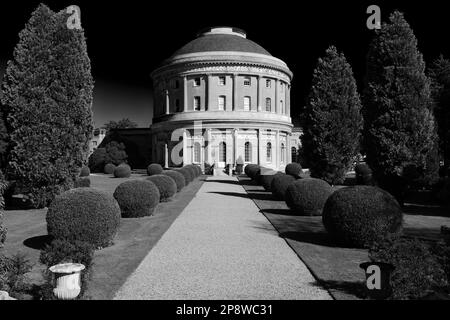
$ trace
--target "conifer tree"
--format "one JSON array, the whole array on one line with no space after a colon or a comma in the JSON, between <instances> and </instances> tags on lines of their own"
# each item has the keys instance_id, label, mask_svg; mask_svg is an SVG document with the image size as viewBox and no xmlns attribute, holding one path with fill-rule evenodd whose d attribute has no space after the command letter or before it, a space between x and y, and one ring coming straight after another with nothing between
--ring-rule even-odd
<instances>
[{"instance_id":1,"label":"conifer tree","mask_svg":"<svg viewBox=\"0 0 450 320\"><path fill-rule=\"evenodd\" d=\"M82 165L86 163L89 144L93 130L91 105L92 101L93 82L83 29L69 29L66 24L69 17L65 10L55 13L42 3L33 13L29 21L19 35L19 41L14 51L13 59L8 62L2 87L3 95L2 101L3 110L6 114L11 143L8 172L10 176L17 184L17 192L26 194L34 207L44 207L59 193L72 187Z\"/></svg>"},{"instance_id":2,"label":"conifer tree","mask_svg":"<svg viewBox=\"0 0 450 320\"><path fill-rule=\"evenodd\" d=\"M365 127L364 132L364 148L367 158L367 162L372 169L379 186L391 192L402 204L405 190L408 184L411 170L404 170L414 168L415 172L424 173L427 169L427 158L433 150L436 139L434 120L431 110L430 81L425 72L425 64L422 56L417 47L417 40L402 13L395 11L389 18L389 23L383 24L381 30L377 32L370 46L367 58L367 81L364 94L363 109Z\"/></svg>"},{"instance_id":3,"label":"conifer tree","mask_svg":"<svg viewBox=\"0 0 450 320\"><path fill-rule=\"evenodd\" d=\"M445 58L442 55L434 61L429 70L429 75L432 82L432 94L434 105L434 112L436 123L438 128L439 142L439 149L441 156L444 160L444 165L446 173L450 167L450 60Z\"/></svg>"},{"instance_id":4,"label":"conifer tree","mask_svg":"<svg viewBox=\"0 0 450 320\"><path fill-rule=\"evenodd\" d=\"M346 60L345 56L334 47L330 47L326 52L325 57L320 59L314 73L309 100L304 113L304 134L302 138L302 153L308 162L312 177L320 178L332 184L343 183L347 171L358 155L360 140L360 133L362 126L361 104L356 84L350 64Z\"/></svg>"}]
</instances>

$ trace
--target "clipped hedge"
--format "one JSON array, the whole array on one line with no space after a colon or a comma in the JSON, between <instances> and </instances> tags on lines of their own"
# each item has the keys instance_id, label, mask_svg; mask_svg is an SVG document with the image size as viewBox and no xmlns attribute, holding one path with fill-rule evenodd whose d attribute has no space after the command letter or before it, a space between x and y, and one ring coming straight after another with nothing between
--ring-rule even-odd
<instances>
[{"instance_id":1,"label":"clipped hedge","mask_svg":"<svg viewBox=\"0 0 450 320\"><path fill-rule=\"evenodd\" d=\"M273 195L275 199L284 201L287 189L291 183L292 184L296 180L293 176L281 173L274 176L271 183L271 190Z\"/></svg>"},{"instance_id":2,"label":"clipped hedge","mask_svg":"<svg viewBox=\"0 0 450 320\"><path fill-rule=\"evenodd\" d=\"M119 178L127 178L131 176L131 168L129 165L125 164L120 164L122 165L117 166L114 171L114 177Z\"/></svg>"},{"instance_id":3,"label":"clipped hedge","mask_svg":"<svg viewBox=\"0 0 450 320\"><path fill-rule=\"evenodd\" d=\"M366 164L359 164L355 166L355 172L356 184L359 185L371 185L373 184L372 179L372 171L368 165Z\"/></svg>"},{"instance_id":4,"label":"clipped hedge","mask_svg":"<svg viewBox=\"0 0 450 320\"><path fill-rule=\"evenodd\" d=\"M203 175L202 174L202 170L200 166L198 165L193 165L194 168L197 172L197 176Z\"/></svg>"},{"instance_id":5,"label":"clipped hedge","mask_svg":"<svg viewBox=\"0 0 450 320\"><path fill-rule=\"evenodd\" d=\"M187 169L188 168L182 167L184 168L176 169L176 171L181 173L184 176L186 184L187 185L192 182L194 178L193 175L192 171Z\"/></svg>"},{"instance_id":6,"label":"clipped hedge","mask_svg":"<svg viewBox=\"0 0 450 320\"><path fill-rule=\"evenodd\" d=\"M81 178L77 178L74 183L74 188L77 188L90 187L91 183L90 178L88 177L79 177Z\"/></svg>"},{"instance_id":7,"label":"clipped hedge","mask_svg":"<svg viewBox=\"0 0 450 320\"><path fill-rule=\"evenodd\" d=\"M155 164L150 164L147 169L147 174L150 176L158 174L160 174L164 171L163 167L159 164L153 163Z\"/></svg>"},{"instance_id":8,"label":"clipped hedge","mask_svg":"<svg viewBox=\"0 0 450 320\"><path fill-rule=\"evenodd\" d=\"M255 179L257 174L260 170L260 166L255 164L250 164L245 167L244 171L247 176L253 180Z\"/></svg>"},{"instance_id":9,"label":"clipped hedge","mask_svg":"<svg viewBox=\"0 0 450 320\"><path fill-rule=\"evenodd\" d=\"M196 168L192 165L188 165L184 167L186 169L190 171L193 178L194 179L198 177L198 172Z\"/></svg>"},{"instance_id":10,"label":"clipped hedge","mask_svg":"<svg viewBox=\"0 0 450 320\"><path fill-rule=\"evenodd\" d=\"M257 171L255 175L254 179L258 185L262 185L262 180L261 178L262 176L274 171L275 170L269 169L271 168L260 167L260 170Z\"/></svg>"},{"instance_id":11,"label":"clipped hedge","mask_svg":"<svg viewBox=\"0 0 450 320\"><path fill-rule=\"evenodd\" d=\"M90 175L90 171L89 167L85 166L83 166L80 173L80 177L89 177Z\"/></svg>"},{"instance_id":12,"label":"clipped hedge","mask_svg":"<svg viewBox=\"0 0 450 320\"><path fill-rule=\"evenodd\" d=\"M161 173L164 175L166 175L170 177L175 181L177 188L177 192L179 192L184 188L186 184L185 177L181 173L174 170L168 170Z\"/></svg>"},{"instance_id":13,"label":"clipped hedge","mask_svg":"<svg viewBox=\"0 0 450 320\"><path fill-rule=\"evenodd\" d=\"M322 210L327 199L332 194L332 187L326 182L324 180L312 178L302 179L297 180L288 186L285 197L286 204L298 215L317 216L322 214Z\"/></svg>"},{"instance_id":14,"label":"clipped hedge","mask_svg":"<svg viewBox=\"0 0 450 320\"><path fill-rule=\"evenodd\" d=\"M160 201L166 201L172 197L177 191L177 185L175 181L170 176L166 175L155 175L148 177L147 180L153 182L159 190L160 196Z\"/></svg>"},{"instance_id":15,"label":"clipped hedge","mask_svg":"<svg viewBox=\"0 0 450 320\"><path fill-rule=\"evenodd\" d=\"M110 245L117 232L120 222L120 207L114 198L108 193L91 188L79 188L67 191L56 197L50 206L47 212L46 218L48 234L57 239L72 241L83 241L88 242L98 247L105 247Z\"/></svg>"},{"instance_id":16,"label":"clipped hedge","mask_svg":"<svg viewBox=\"0 0 450 320\"><path fill-rule=\"evenodd\" d=\"M265 172L259 176L259 180L266 191L272 191L271 186L273 180L276 175L282 174L283 173L274 170L265 171Z\"/></svg>"},{"instance_id":17,"label":"clipped hedge","mask_svg":"<svg viewBox=\"0 0 450 320\"><path fill-rule=\"evenodd\" d=\"M341 243L357 247L368 247L377 241L381 241L390 236L398 235L402 230L403 213L398 203L393 196L380 188L369 186L355 186L341 189L335 192L327 201L325 205L322 218L324 226L331 236Z\"/></svg>"},{"instance_id":18,"label":"clipped hedge","mask_svg":"<svg viewBox=\"0 0 450 320\"><path fill-rule=\"evenodd\" d=\"M287 165L285 169L285 173L288 175L290 175L296 178L301 176L302 170L302 166L298 163L291 163Z\"/></svg>"},{"instance_id":19,"label":"clipped hedge","mask_svg":"<svg viewBox=\"0 0 450 320\"><path fill-rule=\"evenodd\" d=\"M121 183L116 189L113 196L117 201L120 207L122 218L138 218L152 215L160 200L160 193L158 187L153 182L145 180L132 180Z\"/></svg>"},{"instance_id":20,"label":"clipped hedge","mask_svg":"<svg viewBox=\"0 0 450 320\"><path fill-rule=\"evenodd\" d=\"M104 173L107 174L113 174L116 168L115 164L109 163L104 166Z\"/></svg>"},{"instance_id":21,"label":"clipped hedge","mask_svg":"<svg viewBox=\"0 0 450 320\"><path fill-rule=\"evenodd\" d=\"M440 289L446 291L445 287L448 283L449 279L445 271L446 264L442 264L441 260L442 256L442 252L435 252L437 248L422 240L390 237L389 238L371 247L369 251L369 256L372 261L388 263L394 266L391 276L390 281L392 293L389 299L400 300L410 299L415 300L419 299L436 300L434 297L429 298L426 296L435 294Z\"/></svg>"}]
</instances>

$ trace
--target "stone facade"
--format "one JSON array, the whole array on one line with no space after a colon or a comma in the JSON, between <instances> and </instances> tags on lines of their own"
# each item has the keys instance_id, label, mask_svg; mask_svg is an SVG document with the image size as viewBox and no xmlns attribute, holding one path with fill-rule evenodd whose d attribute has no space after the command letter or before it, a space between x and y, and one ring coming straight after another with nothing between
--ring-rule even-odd
<instances>
[{"instance_id":1,"label":"stone facade","mask_svg":"<svg viewBox=\"0 0 450 320\"><path fill-rule=\"evenodd\" d=\"M255 163L278 170L283 170L287 163L291 163L293 147L298 148L298 135L292 136L292 124L290 114L290 96L292 73L284 62L272 56L260 46L247 39L244 31L232 28L222 27L208 29L197 38L177 52L152 73L154 84L154 117L152 127L152 156L154 161L166 166L179 166L194 163L202 165L206 163L213 164L220 168L228 164L234 165L241 160L246 164Z\"/></svg>"}]
</instances>

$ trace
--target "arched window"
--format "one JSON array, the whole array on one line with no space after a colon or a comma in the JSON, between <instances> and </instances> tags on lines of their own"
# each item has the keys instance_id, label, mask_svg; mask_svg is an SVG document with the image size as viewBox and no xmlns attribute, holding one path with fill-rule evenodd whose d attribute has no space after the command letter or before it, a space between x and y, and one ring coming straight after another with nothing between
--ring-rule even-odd
<instances>
[{"instance_id":1,"label":"arched window","mask_svg":"<svg viewBox=\"0 0 450 320\"><path fill-rule=\"evenodd\" d=\"M244 159L245 157L244 161L247 162L251 162L251 155L252 151L251 144L250 142L246 142L245 144L244 151Z\"/></svg>"},{"instance_id":2,"label":"arched window","mask_svg":"<svg viewBox=\"0 0 450 320\"><path fill-rule=\"evenodd\" d=\"M271 98L266 98L266 111L269 112L271 111Z\"/></svg>"},{"instance_id":3,"label":"arched window","mask_svg":"<svg viewBox=\"0 0 450 320\"><path fill-rule=\"evenodd\" d=\"M272 162L272 146L271 142L268 142L267 144L267 148L266 152L267 162Z\"/></svg>"},{"instance_id":4,"label":"arched window","mask_svg":"<svg viewBox=\"0 0 450 320\"><path fill-rule=\"evenodd\" d=\"M291 161L292 163L297 162L297 149L296 147L292 147L291 150L291 159L292 157Z\"/></svg>"},{"instance_id":5,"label":"arched window","mask_svg":"<svg viewBox=\"0 0 450 320\"><path fill-rule=\"evenodd\" d=\"M201 161L201 146L199 142L195 142L194 147L194 163L200 163Z\"/></svg>"},{"instance_id":6,"label":"arched window","mask_svg":"<svg viewBox=\"0 0 450 320\"><path fill-rule=\"evenodd\" d=\"M281 143L281 162L283 163L285 162L285 158L286 150L284 143Z\"/></svg>"},{"instance_id":7,"label":"arched window","mask_svg":"<svg viewBox=\"0 0 450 320\"><path fill-rule=\"evenodd\" d=\"M226 162L226 143L224 142L220 142L219 147L219 161L222 162Z\"/></svg>"}]
</instances>

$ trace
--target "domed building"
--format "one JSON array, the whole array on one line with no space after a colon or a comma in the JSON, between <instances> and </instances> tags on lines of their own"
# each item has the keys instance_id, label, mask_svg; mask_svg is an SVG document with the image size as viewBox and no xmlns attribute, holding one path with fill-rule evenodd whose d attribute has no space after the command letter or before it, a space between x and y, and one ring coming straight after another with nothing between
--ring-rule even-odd
<instances>
[{"instance_id":1,"label":"domed building","mask_svg":"<svg viewBox=\"0 0 450 320\"><path fill-rule=\"evenodd\" d=\"M195 164L214 164L216 168L223 168L230 163L233 167L236 163L254 163L281 171L293 158L290 151L299 146L291 146L292 142L297 140L292 137L292 123L290 115L290 93L293 74L282 60L274 57L262 47L247 38L244 30L228 27L216 27L206 29L193 40L177 51L152 73L154 88L154 119L151 127L152 137L152 160L168 167Z\"/></svg>"}]
</instances>

